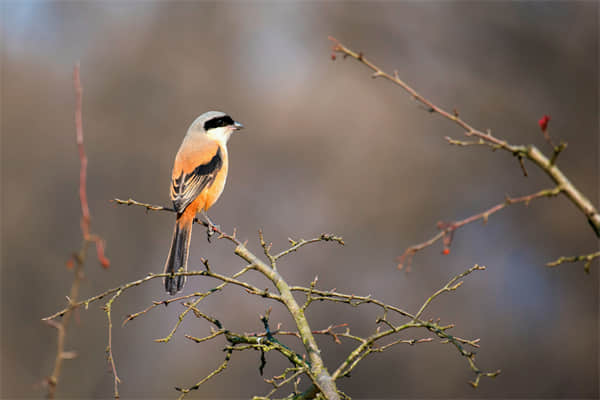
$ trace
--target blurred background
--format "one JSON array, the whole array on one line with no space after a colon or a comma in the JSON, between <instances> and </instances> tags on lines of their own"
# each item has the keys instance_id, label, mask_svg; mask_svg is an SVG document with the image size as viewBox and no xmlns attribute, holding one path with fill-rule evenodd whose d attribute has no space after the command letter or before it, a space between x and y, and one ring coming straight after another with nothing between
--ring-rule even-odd
<instances>
[{"instance_id":1,"label":"blurred background","mask_svg":"<svg viewBox=\"0 0 600 400\"><path fill-rule=\"evenodd\" d=\"M81 60L85 144L88 156L88 193L94 231L106 239L111 268L105 271L91 255L80 293L85 297L162 270L171 239L174 216L110 204L115 196L168 206L169 174L176 151L190 123L205 110L224 110L247 127L230 141L230 173L224 194L209 214L215 222L249 240L249 247L260 252L256 232L260 227L277 250L286 247L288 237L309 238L326 231L344 236L347 246L315 245L282 260L279 271L293 284L306 285L318 274L320 288L373 296L412 311L453 276L477 263L489 267L468 277L461 289L434 302L424 316L456 324L454 335L482 339L476 362L485 370L503 369L496 380L483 379L477 391L466 384L474 375L454 348L437 342L398 347L366 359L338 387L355 398L598 398L598 261L587 276L579 263L548 270L544 264L560 256L595 252L599 243L582 214L563 196L510 207L480 223L457 230L450 255L441 255L441 242L415 256L410 274L396 269L396 258L408 247L434 236L437 221L462 219L502 201L505 195L520 196L553 186L548 178L527 162L528 178L511 155L482 148L450 147L442 137L462 138L463 132L449 122L422 110L400 89L383 80L371 80L369 70L352 59L331 61L330 34L390 72L398 68L399 76L439 106L456 110L471 124L516 144L532 143L549 152L536 121L550 114L549 135L570 145L557 162L574 184L598 206L598 2L229 2L4 2L2 6L2 280L1 301L2 397L39 398L45 394L41 382L52 370L56 348L56 331L39 320L64 307L73 276L64 263L80 245L78 184L79 162L75 140L72 68ZM168 334L183 306L161 307L121 328L123 318L167 297L158 279L123 294L113 305L113 349L124 398L176 398L175 386L189 387L222 363L225 339L195 345L182 335L204 336L210 332L207 322L188 317L170 344L152 341ZM66 350L76 350L78 358L65 361L57 396L67 398L111 398L113 381L106 361L107 325L101 302L79 311L68 331ZM233 287L201 302L201 309L218 317L230 329L245 332L261 331L260 314L273 305L271 322L293 330L292 322L278 305L253 298ZM227 371L206 383L189 398L247 398L270 390L258 372L258 352L235 353ZM375 328L376 310L315 303L306 314L315 330L347 322L355 333L367 334ZM206 242L204 229L195 227L189 267L196 270L205 256L219 273L232 274L243 266L226 241ZM328 337L319 337L325 360L332 372L352 348L347 341L338 346ZM267 354L266 378L288 365L278 354ZM184 293L214 288L214 280L189 278ZM430 337L427 331L408 331L406 338ZM261 287L270 286L256 275L248 278Z\"/></svg>"}]
</instances>

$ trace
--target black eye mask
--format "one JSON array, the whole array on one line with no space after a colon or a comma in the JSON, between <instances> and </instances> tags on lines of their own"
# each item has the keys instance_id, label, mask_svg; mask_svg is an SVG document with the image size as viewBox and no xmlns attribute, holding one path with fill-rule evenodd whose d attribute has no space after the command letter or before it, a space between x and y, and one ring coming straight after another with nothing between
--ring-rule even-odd
<instances>
[{"instance_id":1,"label":"black eye mask","mask_svg":"<svg viewBox=\"0 0 600 400\"><path fill-rule=\"evenodd\" d=\"M225 116L217 117L209 120L204 123L204 130L207 131L214 128L222 127L227 126L234 125L234 121L233 120L230 116L226 115Z\"/></svg>"}]
</instances>

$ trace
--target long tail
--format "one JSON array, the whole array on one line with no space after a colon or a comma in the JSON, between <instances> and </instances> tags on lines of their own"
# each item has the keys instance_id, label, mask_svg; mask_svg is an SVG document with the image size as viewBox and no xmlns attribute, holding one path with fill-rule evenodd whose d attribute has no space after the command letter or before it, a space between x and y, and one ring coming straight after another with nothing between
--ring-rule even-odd
<instances>
[{"instance_id":1,"label":"long tail","mask_svg":"<svg viewBox=\"0 0 600 400\"><path fill-rule=\"evenodd\" d=\"M175 226L172 243L166 263L164 272L172 274L181 270L186 272L189 252L189 247L193 222L195 215L195 211L188 208L183 213L178 215ZM171 276L164 278L165 290L172 295L182 290L186 279L186 276Z\"/></svg>"}]
</instances>

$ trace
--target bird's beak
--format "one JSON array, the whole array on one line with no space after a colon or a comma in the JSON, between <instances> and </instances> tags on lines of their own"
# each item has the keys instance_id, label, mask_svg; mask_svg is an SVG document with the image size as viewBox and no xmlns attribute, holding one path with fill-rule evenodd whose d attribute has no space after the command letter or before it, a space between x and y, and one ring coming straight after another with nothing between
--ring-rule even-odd
<instances>
[{"instance_id":1,"label":"bird's beak","mask_svg":"<svg viewBox=\"0 0 600 400\"><path fill-rule=\"evenodd\" d=\"M244 127L241 123L236 121L235 123L234 121L233 128L235 130L240 130L244 128Z\"/></svg>"}]
</instances>

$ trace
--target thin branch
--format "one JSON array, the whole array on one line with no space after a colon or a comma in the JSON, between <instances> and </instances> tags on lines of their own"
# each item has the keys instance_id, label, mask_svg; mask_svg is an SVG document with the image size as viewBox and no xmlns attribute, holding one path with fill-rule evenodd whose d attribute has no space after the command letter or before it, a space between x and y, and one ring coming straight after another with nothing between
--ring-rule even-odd
<instances>
[{"instance_id":1,"label":"thin branch","mask_svg":"<svg viewBox=\"0 0 600 400\"><path fill-rule=\"evenodd\" d=\"M265 382L269 383L274 387L267 395L263 396L264 399L268 399L278 390L282 387L291 382L295 380L305 373L304 369L294 368L286 368L284 372L280 376L275 376L271 379L265 379ZM286 375L291 372L295 372L289 376Z\"/></svg>"},{"instance_id":2,"label":"thin branch","mask_svg":"<svg viewBox=\"0 0 600 400\"><path fill-rule=\"evenodd\" d=\"M374 304L384 309L396 312L402 316L414 319L414 315L398 307L386 304L379 300L372 298L370 295L366 296L359 296L359 295L339 293L334 290L329 290L327 291L297 286L292 286L290 291L297 291L306 293L310 291L318 297L313 297L314 300L319 301L328 301L348 304L354 307L364 304Z\"/></svg>"},{"instance_id":3,"label":"thin branch","mask_svg":"<svg viewBox=\"0 0 600 400\"><path fill-rule=\"evenodd\" d=\"M347 322L342 324L334 325L329 325L327 328L319 330L313 330L312 333L318 335L331 336L333 341L338 344L342 344L341 343L340 337L346 337L354 339L361 339L343 332L335 332L335 329L348 326ZM280 323L275 331L270 332L272 336L280 335L287 336L294 336L301 340L300 334L296 331L290 331L280 330ZM250 333L246 333L246 335L251 336L262 337L267 336L267 332L252 332Z\"/></svg>"},{"instance_id":4,"label":"thin branch","mask_svg":"<svg viewBox=\"0 0 600 400\"><path fill-rule=\"evenodd\" d=\"M462 285L464 281L461 281L455 284L456 281L468 275L477 270L485 270L484 266L475 265L471 268L460 274L454 277L443 287L437 291L431 296L427 299L416 314L414 320L419 319L429 304L437 297L443 293L453 291L457 289Z\"/></svg>"},{"instance_id":5,"label":"thin branch","mask_svg":"<svg viewBox=\"0 0 600 400\"><path fill-rule=\"evenodd\" d=\"M195 343L199 343L213 339L225 333L227 331L223 330L217 330L219 331L215 331L210 335L200 338L195 337L190 335L183 335L188 339L194 341Z\"/></svg>"},{"instance_id":6,"label":"thin branch","mask_svg":"<svg viewBox=\"0 0 600 400\"><path fill-rule=\"evenodd\" d=\"M159 339L155 339L154 341L158 343L165 343L169 342L182 322L186 315L191 309L196 307L203 299L205 297L199 297L199 298L194 301L194 302L189 304L183 312L178 316L178 320L175 325L167 336Z\"/></svg>"},{"instance_id":7,"label":"thin branch","mask_svg":"<svg viewBox=\"0 0 600 400\"><path fill-rule=\"evenodd\" d=\"M378 331L366 339L350 335L349 332L341 336L349 337L357 341L361 344L348 356L346 360L332 375L334 379L345 375L369 354L373 352L373 345L376 341L409 328L425 328L439 337L443 343L452 344L459 352L463 356L468 359L470 367L476 375L476 383L480 375L495 376L500 372L487 373L480 370L474 363L475 354L464 349L463 344L467 344L473 347L478 347L479 339L467 340L452 335L447 332L453 325L442 326L432 321L426 321L419 319L416 315L368 296L361 296L339 293L334 290L324 291L313 288L298 287L294 286L291 290L311 294L312 301L328 301L348 304L355 307L365 304L371 304L381 307L384 311L384 317L378 318L377 322L385 323L390 329L382 332ZM454 290L460 286L460 284L453 285L455 281L477 270L486 269L477 265L451 279L447 286L447 290L443 288L437 292L426 301L419 311L420 316L433 299L444 292ZM410 318L411 322L398 326L391 324L385 317L389 311L396 313L401 316Z\"/></svg>"},{"instance_id":8,"label":"thin branch","mask_svg":"<svg viewBox=\"0 0 600 400\"><path fill-rule=\"evenodd\" d=\"M321 234L318 238L314 238L309 240L301 239L297 241L289 237L288 240L291 245L291 247L281 252L273 257L276 260L291 253L296 251L302 247L312 243L316 243L322 241L334 241L341 245L346 245L342 237L337 236L330 234Z\"/></svg>"},{"instance_id":9,"label":"thin branch","mask_svg":"<svg viewBox=\"0 0 600 400\"><path fill-rule=\"evenodd\" d=\"M119 289L109 301L105 304L104 309L107 316L108 324L108 342L106 350L108 360L111 366L112 371L114 379L114 398L116 399L120 398L118 390L118 385L120 382L117 372L112 349L112 320L111 315L112 309L112 305L116 298L120 296L123 291Z\"/></svg>"},{"instance_id":10,"label":"thin branch","mask_svg":"<svg viewBox=\"0 0 600 400\"><path fill-rule=\"evenodd\" d=\"M127 205L131 205L140 206L146 208L146 211L162 211L175 212L175 210L174 209L161 206L144 203L139 202L130 198L128 200L124 200L116 198L110 201L113 202L117 204Z\"/></svg>"},{"instance_id":11,"label":"thin branch","mask_svg":"<svg viewBox=\"0 0 600 400\"><path fill-rule=\"evenodd\" d=\"M77 256L73 282L68 296L69 302L69 306L64 317L61 322L51 321L45 321L57 329L57 348L53 371L51 375L46 380L48 386L47 397L51 399L55 398L56 390L61 373L63 360L70 358L69 353L65 351L66 333L73 313L72 312L75 307L71 305L77 301L81 281L84 275L83 270L87 246L87 242L84 241L82 248Z\"/></svg>"},{"instance_id":12,"label":"thin branch","mask_svg":"<svg viewBox=\"0 0 600 400\"><path fill-rule=\"evenodd\" d=\"M558 195L561 191L560 186L552 189L545 189L529 195L513 198L507 196L504 202L495 205L487 210L458 221L448 223L444 222L438 222L438 228L441 231L428 240L419 244L407 248L403 254L398 259L399 263L397 268L402 269L405 265L410 267L412 259L417 252L432 245L443 238L444 249L444 253L447 254L452 241L454 232L458 229L466 225L480 220L486 224L490 216L510 205L524 203L527 207L532 200L544 197L550 197Z\"/></svg>"},{"instance_id":13,"label":"thin branch","mask_svg":"<svg viewBox=\"0 0 600 400\"><path fill-rule=\"evenodd\" d=\"M75 114L76 138L80 161L80 168L79 191L82 215L81 222L81 228L84 240L94 242L96 245L98 260L104 268L109 268L110 262L104 255L104 240L96 234L90 234L90 226L91 220L87 196L87 168L88 160L85 152L83 131L82 114L82 99L83 89L80 80L80 66L78 62L73 69L73 82L76 100Z\"/></svg>"},{"instance_id":14,"label":"thin branch","mask_svg":"<svg viewBox=\"0 0 600 400\"><path fill-rule=\"evenodd\" d=\"M242 335L230 332L225 333L227 339L232 345L231 349L237 351L241 351L249 349L257 349L266 353L272 350L275 350L284 356L296 367L302 368L313 381L317 379L310 373L313 369L309 362L289 348L273 338Z\"/></svg>"},{"instance_id":15,"label":"thin branch","mask_svg":"<svg viewBox=\"0 0 600 400\"><path fill-rule=\"evenodd\" d=\"M181 394L178 398L178 400L182 400L190 391L197 390L204 383L227 368L228 364L230 360L233 349L229 348L226 351L226 356L224 361L213 371L207 376L189 388L185 389L176 387L175 389L181 392Z\"/></svg>"},{"instance_id":16,"label":"thin branch","mask_svg":"<svg viewBox=\"0 0 600 400\"><path fill-rule=\"evenodd\" d=\"M79 192L82 212L81 227L84 239L88 239L90 231L90 215L87 197L86 185L87 157L85 151L83 138L82 115L82 96L83 90L80 81L80 67L78 62L74 68L73 77L74 88L76 96L76 110L75 114L76 136L76 140L78 147L80 162L81 166L80 171L80 179Z\"/></svg>"},{"instance_id":17,"label":"thin branch","mask_svg":"<svg viewBox=\"0 0 600 400\"><path fill-rule=\"evenodd\" d=\"M573 263L583 261L585 261L584 268L585 272L589 274L592 261L596 258L600 257L600 251L597 252L583 255L565 257L563 256L552 262L545 264L549 267L554 267L566 262Z\"/></svg>"},{"instance_id":18,"label":"thin branch","mask_svg":"<svg viewBox=\"0 0 600 400\"><path fill-rule=\"evenodd\" d=\"M206 315L199 310L186 302L185 306L190 307L197 317L205 319L215 325L220 330L213 330L210 335L201 338L197 338L190 335L185 335L185 337L197 343L208 341L225 334L228 341L231 345L226 348L226 351L241 351L253 349L261 351L261 364L259 368L261 375L266 362L264 354L272 350L275 350L287 358L294 366L285 370L287 371L292 370L301 372L299 374L305 373L310 376L309 366L302 357L273 337L270 330L268 322L270 311L270 307L265 316L260 316L266 331L261 335L251 335L234 333L224 328L220 322L216 318ZM277 377L272 380L266 379L267 382L272 382L275 388L271 393L272 394L276 389L289 381L288 379L278 384L274 383ZM198 387L208 379L205 378L190 389Z\"/></svg>"},{"instance_id":19,"label":"thin branch","mask_svg":"<svg viewBox=\"0 0 600 400\"><path fill-rule=\"evenodd\" d=\"M70 307L75 308L83 305L86 310L90 304L102 299L107 296L120 291L124 291L132 288L150 280L159 278L163 278L167 276L207 276L228 283L244 287L248 293L280 301L279 297L275 294L264 291L232 277L229 277L209 271L188 271L184 272L177 272L172 274L166 273L155 274L151 273L145 278L139 279L105 291L88 299L76 302L69 307L63 309L49 316L41 319L45 321L53 319L62 316L69 311ZM217 287L210 292L212 293L221 289L223 287ZM251 269L250 265L237 273ZM155 304L150 307L154 308ZM144 313L144 311L137 314Z\"/></svg>"},{"instance_id":20,"label":"thin branch","mask_svg":"<svg viewBox=\"0 0 600 400\"><path fill-rule=\"evenodd\" d=\"M156 307L162 305L168 306L170 303L202 295L203 294L199 292L195 292L190 294L172 298L159 301L153 301L153 304L149 306L145 309L135 313L129 314L125 320L123 321L122 326L124 326L130 321L140 316L141 315L146 313Z\"/></svg>"},{"instance_id":21,"label":"thin branch","mask_svg":"<svg viewBox=\"0 0 600 400\"><path fill-rule=\"evenodd\" d=\"M61 322L56 322L49 324L57 329L57 352L52 373L46 380L48 387L47 397L54 399L62 368L63 360L73 358L74 352L65 352L65 346L67 331L71 318L72 311L75 310L81 282L84 278L84 266L87 256L88 247L90 243L95 242L98 260L104 268L108 268L111 262L104 256L104 241L98 235L90 233L90 214L88 202L86 185L87 179L87 158L84 145L82 117L82 95L83 91L80 79L80 67L78 62L73 69L73 84L75 96L75 114L76 141L80 160L79 183L79 193L82 217L80 223L83 240L80 250L71 257L67 262L68 267L76 264L73 281L68 297L69 305Z\"/></svg>"},{"instance_id":22,"label":"thin branch","mask_svg":"<svg viewBox=\"0 0 600 400\"><path fill-rule=\"evenodd\" d=\"M555 164L556 158L560 152L566 148L566 144L555 148L553 156L550 160L536 147L532 145L523 146L513 145L492 135L491 132L481 132L459 117L456 111L451 113L432 103L399 78L398 72L392 76L365 58L362 53L358 53L346 47L333 37L328 37L333 43L333 51L341 53L346 57L350 57L360 62L373 71L372 78L380 77L390 81L410 94L412 98L432 113L436 113L455 124L465 131L465 136L476 137L484 141L493 147L507 151L514 156L528 159L548 175L574 205L576 205L587 218L596 235L600 238L600 214L596 208L570 181L567 177Z\"/></svg>"}]
</instances>

